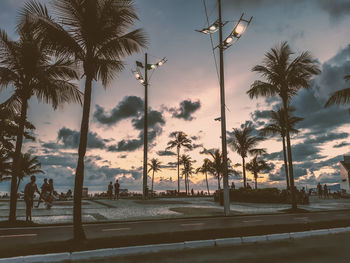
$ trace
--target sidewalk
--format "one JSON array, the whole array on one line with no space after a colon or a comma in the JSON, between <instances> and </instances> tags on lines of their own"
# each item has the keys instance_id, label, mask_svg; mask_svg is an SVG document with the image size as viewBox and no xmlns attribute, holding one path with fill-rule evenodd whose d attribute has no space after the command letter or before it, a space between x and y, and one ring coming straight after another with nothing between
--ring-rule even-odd
<instances>
[{"instance_id":1,"label":"sidewalk","mask_svg":"<svg viewBox=\"0 0 350 263\"><path fill-rule=\"evenodd\" d=\"M218 216L223 215L223 208L211 198L205 197L190 197L186 198L162 198L144 201L140 200L120 199L122 200L99 200L95 201L83 200L83 222L129 221L134 220L160 219L169 218L183 218L205 216ZM55 202L53 207L49 210L45 209L43 205L38 209L33 208L33 222L40 224L47 224L72 223L72 213L73 205L72 201ZM291 206L287 204L270 204L248 203L237 203L231 203L231 214L236 215L263 214L273 214L280 213ZM329 199L325 200L315 197L311 197L310 201L310 205L301 205L299 207L309 211L324 211L350 209L350 199ZM0 200L0 221L7 220L9 209L9 203L4 200ZM18 203L17 215L18 220L25 220L25 204L21 199Z\"/></svg>"}]
</instances>

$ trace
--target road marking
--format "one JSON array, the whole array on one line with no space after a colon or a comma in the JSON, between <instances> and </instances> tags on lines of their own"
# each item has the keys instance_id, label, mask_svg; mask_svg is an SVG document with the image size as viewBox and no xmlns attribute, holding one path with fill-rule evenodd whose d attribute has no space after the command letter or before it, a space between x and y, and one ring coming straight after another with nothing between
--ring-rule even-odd
<instances>
[{"instance_id":1,"label":"road marking","mask_svg":"<svg viewBox=\"0 0 350 263\"><path fill-rule=\"evenodd\" d=\"M7 238L22 237L30 237L37 236L37 234L20 234L16 235L0 235L0 238Z\"/></svg>"},{"instance_id":2,"label":"road marking","mask_svg":"<svg viewBox=\"0 0 350 263\"><path fill-rule=\"evenodd\" d=\"M257 222L261 222L264 220L246 220L241 222L246 223L250 223Z\"/></svg>"},{"instance_id":3,"label":"road marking","mask_svg":"<svg viewBox=\"0 0 350 263\"><path fill-rule=\"evenodd\" d=\"M103 232L116 231L120 231L131 230L131 228L113 228L111 229L102 229Z\"/></svg>"},{"instance_id":4,"label":"road marking","mask_svg":"<svg viewBox=\"0 0 350 263\"><path fill-rule=\"evenodd\" d=\"M189 223L185 224L181 224L181 226L200 226L205 224L203 223Z\"/></svg>"},{"instance_id":5,"label":"road marking","mask_svg":"<svg viewBox=\"0 0 350 263\"><path fill-rule=\"evenodd\" d=\"M296 217L293 219L298 220L307 220L310 218L306 217Z\"/></svg>"}]
</instances>

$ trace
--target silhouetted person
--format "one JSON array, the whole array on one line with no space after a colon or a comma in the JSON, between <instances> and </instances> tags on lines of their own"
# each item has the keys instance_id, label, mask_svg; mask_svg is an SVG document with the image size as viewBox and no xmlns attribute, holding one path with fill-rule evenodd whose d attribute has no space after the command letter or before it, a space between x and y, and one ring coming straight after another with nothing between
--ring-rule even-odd
<instances>
[{"instance_id":1,"label":"silhouetted person","mask_svg":"<svg viewBox=\"0 0 350 263\"><path fill-rule=\"evenodd\" d=\"M250 190L252 189L248 182L247 183L246 188Z\"/></svg>"},{"instance_id":2,"label":"silhouetted person","mask_svg":"<svg viewBox=\"0 0 350 263\"><path fill-rule=\"evenodd\" d=\"M112 200L110 199L112 199L113 189L113 185L111 181L108 186L107 193L108 199Z\"/></svg>"},{"instance_id":3,"label":"silhouetted person","mask_svg":"<svg viewBox=\"0 0 350 263\"><path fill-rule=\"evenodd\" d=\"M47 190L48 195L46 201L46 205L48 209L50 209L52 205L54 199L53 194L54 196L54 190L53 179L49 179L49 182Z\"/></svg>"},{"instance_id":4,"label":"silhouetted person","mask_svg":"<svg viewBox=\"0 0 350 263\"><path fill-rule=\"evenodd\" d=\"M48 185L47 178L46 179L45 177L44 182L41 187L41 194L38 201L36 208L38 208L41 202L45 200L47 197L47 192L49 184Z\"/></svg>"},{"instance_id":5,"label":"silhouetted person","mask_svg":"<svg viewBox=\"0 0 350 263\"><path fill-rule=\"evenodd\" d=\"M115 195L115 199L119 200L117 199L119 199L120 185L118 180L117 179L114 185Z\"/></svg>"},{"instance_id":6,"label":"silhouetted person","mask_svg":"<svg viewBox=\"0 0 350 263\"><path fill-rule=\"evenodd\" d=\"M233 181L231 184L231 189L235 190L233 189L235 189L235 185Z\"/></svg>"},{"instance_id":7,"label":"silhouetted person","mask_svg":"<svg viewBox=\"0 0 350 263\"><path fill-rule=\"evenodd\" d=\"M321 198L322 196L322 184L321 186L320 181L317 185L318 197Z\"/></svg>"},{"instance_id":8,"label":"silhouetted person","mask_svg":"<svg viewBox=\"0 0 350 263\"><path fill-rule=\"evenodd\" d=\"M329 197L328 194L328 188L326 184L324 184L323 193L324 193L324 197L325 199Z\"/></svg>"},{"instance_id":9,"label":"silhouetted person","mask_svg":"<svg viewBox=\"0 0 350 263\"><path fill-rule=\"evenodd\" d=\"M26 206L26 221L28 222L32 222L32 217L31 213L33 205L34 195L36 191L40 196L40 193L35 182L36 182L36 178L34 175L30 177L31 181L30 182L26 184L24 191L24 198Z\"/></svg>"},{"instance_id":10,"label":"silhouetted person","mask_svg":"<svg viewBox=\"0 0 350 263\"><path fill-rule=\"evenodd\" d=\"M192 187L191 191L191 195L194 196L194 191Z\"/></svg>"}]
</instances>

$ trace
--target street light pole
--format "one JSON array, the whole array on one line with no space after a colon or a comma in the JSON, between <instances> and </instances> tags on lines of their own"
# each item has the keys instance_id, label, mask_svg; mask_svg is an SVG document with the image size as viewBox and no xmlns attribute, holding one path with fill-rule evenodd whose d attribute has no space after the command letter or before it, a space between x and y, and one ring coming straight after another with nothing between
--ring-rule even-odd
<instances>
[{"instance_id":1,"label":"street light pole","mask_svg":"<svg viewBox=\"0 0 350 263\"><path fill-rule=\"evenodd\" d=\"M219 20L219 37L220 67L220 89L221 123L221 136L222 146L223 170L223 181L224 195L223 193L224 201L224 213L226 217L230 214L229 185L228 181L227 152L227 143L226 130L225 97L224 74L224 60L223 53L224 49L223 44L223 37L222 26L223 28L221 9L221 0L218 0Z\"/></svg>"},{"instance_id":2,"label":"street light pole","mask_svg":"<svg viewBox=\"0 0 350 263\"><path fill-rule=\"evenodd\" d=\"M148 166L148 129L148 84L149 86L148 70L154 70L163 65L168 61L165 57L154 64L148 64L148 55L149 54L145 53L145 61L144 66L141 61L136 61L136 70L132 70L135 77L144 87L145 91L144 102L144 147L143 170L143 182L142 187L143 199L147 199L148 190L147 192ZM140 68L144 68L144 78L142 75Z\"/></svg>"},{"instance_id":3,"label":"street light pole","mask_svg":"<svg viewBox=\"0 0 350 263\"><path fill-rule=\"evenodd\" d=\"M144 148L143 169L143 199L147 199L147 181L148 177L147 168L148 168L147 164L148 156L147 157L148 151L148 70L147 53L145 53L145 73L144 86L145 90L144 103Z\"/></svg>"}]
</instances>

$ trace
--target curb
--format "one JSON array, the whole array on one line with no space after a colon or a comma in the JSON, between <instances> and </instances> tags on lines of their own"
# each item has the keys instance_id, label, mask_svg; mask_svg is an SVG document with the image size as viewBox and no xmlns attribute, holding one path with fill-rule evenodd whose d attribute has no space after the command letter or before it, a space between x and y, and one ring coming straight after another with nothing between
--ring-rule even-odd
<instances>
[{"instance_id":1,"label":"curb","mask_svg":"<svg viewBox=\"0 0 350 263\"><path fill-rule=\"evenodd\" d=\"M226 246L239 245L251 243L259 243L273 241L295 239L314 236L334 234L350 232L350 227L344 227L340 228L324 229L299 232L272 234L256 236L237 237L231 238L226 238L207 240L189 241L174 243L151 245L116 248L100 249L96 250L82 251L69 253L69 252L37 255L15 257L9 258L0 258L0 263L37 263L56 262L94 259L132 255L137 255L160 252L175 251L179 251L187 249L202 248L213 247L217 246L221 247Z\"/></svg>"}]
</instances>

